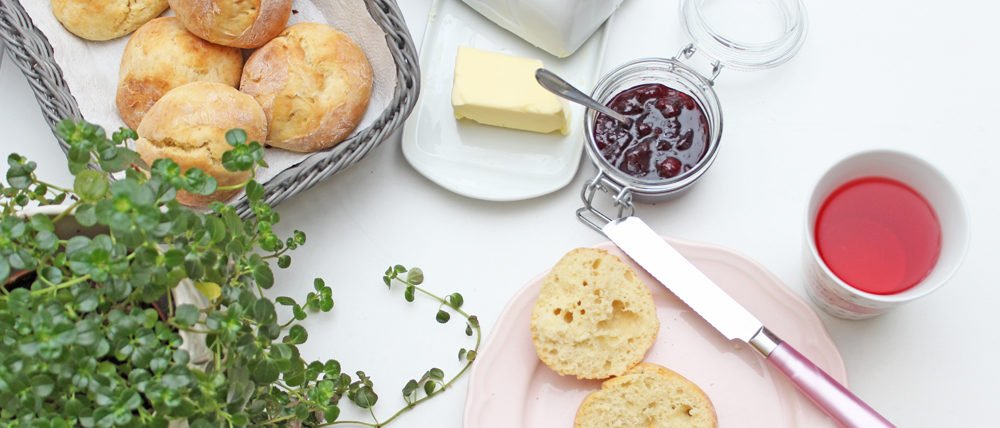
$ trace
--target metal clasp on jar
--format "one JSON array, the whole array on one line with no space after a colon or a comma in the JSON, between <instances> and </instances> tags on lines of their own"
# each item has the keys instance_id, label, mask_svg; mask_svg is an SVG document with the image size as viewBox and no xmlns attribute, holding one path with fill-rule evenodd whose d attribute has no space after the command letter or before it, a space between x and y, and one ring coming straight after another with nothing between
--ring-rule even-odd
<instances>
[{"instance_id":1,"label":"metal clasp on jar","mask_svg":"<svg viewBox=\"0 0 1000 428\"><path fill-rule=\"evenodd\" d=\"M713 60L709 62L712 67L711 74L708 78L696 71L689 64L687 67L703 78L710 86L714 85L714 81L722 71L724 65L718 60ZM693 43L690 43L684 47L675 55L673 59L679 62L684 59L691 59L697 50Z\"/></svg>"},{"instance_id":2,"label":"metal clasp on jar","mask_svg":"<svg viewBox=\"0 0 1000 428\"><path fill-rule=\"evenodd\" d=\"M634 207L630 188L620 185L609 178L601 169L598 174L582 189L581 196L584 206L576 211L577 216L582 222L598 232L602 232L603 226L615 220L628 217L634 215ZM613 218L596 207L594 203L598 192L612 196L613 207L617 209L617 216Z\"/></svg>"}]
</instances>

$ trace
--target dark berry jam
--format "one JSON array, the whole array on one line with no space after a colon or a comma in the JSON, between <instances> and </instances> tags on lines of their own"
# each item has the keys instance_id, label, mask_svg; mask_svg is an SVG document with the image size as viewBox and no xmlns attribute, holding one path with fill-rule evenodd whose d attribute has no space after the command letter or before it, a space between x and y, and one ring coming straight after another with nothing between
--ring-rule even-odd
<instances>
[{"instance_id":1,"label":"dark berry jam","mask_svg":"<svg viewBox=\"0 0 1000 428\"><path fill-rule=\"evenodd\" d=\"M656 180L676 177L690 170L702 160L709 148L709 135L707 118L699 105L691 96L661 84L642 84L619 93L606 106L629 117L633 122L630 126L602 114L597 114L594 137L598 150L607 161L623 172L640 179Z\"/></svg>"}]
</instances>

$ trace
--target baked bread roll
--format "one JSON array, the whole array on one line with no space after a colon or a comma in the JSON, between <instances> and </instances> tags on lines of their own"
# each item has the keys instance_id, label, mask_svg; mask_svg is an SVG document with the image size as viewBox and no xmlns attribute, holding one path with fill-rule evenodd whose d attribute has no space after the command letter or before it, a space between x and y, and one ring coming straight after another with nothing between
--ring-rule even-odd
<instances>
[{"instance_id":1,"label":"baked bread roll","mask_svg":"<svg viewBox=\"0 0 1000 428\"><path fill-rule=\"evenodd\" d=\"M372 87L373 71L362 49L345 34L324 24L302 23L291 26L276 38L252 54L244 67L240 90L257 99L267 114L269 126L268 145L298 152L312 152L332 147L344 140L359 124L367 108Z\"/></svg>"},{"instance_id":2,"label":"baked bread roll","mask_svg":"<svg viewBox=\"0 0 1000 428\"><path fill-rule=\"evenodd\" d=\"M158 16L166 10L168 6L167 0L52 0L51 4L53 13L57 19L67 30L76 35L87 40L100 41L111 40L129 34L150 20Z\"/></svg>"},{"instance_id":3,"label":"baked bread roll","mask_svg":"<svg viewBox=\"0 0 1000 428\"><path fill-rule=\"evenodd\" d=\"M163 17L151 21L141 27L128 41L121 61L116 100L117 108L120 116L127 126L134 129L138 126L143 116L161 96L170 90L185 84L197 81L210 81L237 87L242 73L243 59L240 49L222 46L207 42L187 31L176 17Z\"/></svg>"},{"instance_id":4,"label":"baked bread roll","mask_svg":"<svg viewBox=\"0 0 1000 428\"><path fill-rule=\"evenodd\" d=\"M600 379L621 375L641 361L653 343L660 327L650 290L636 276L635 272L618 258L603 250L580 247L566 254L545 278L531 317L531 332L537 355L543 363L561 375L573 375L581 379Z\"/></svg>"},{"instance_id":5,"label":"baked bread roll","mask_svg":"<svg viewBox=\"0 0 1000 428\"><path fill-rule=\"evenodd\" d=\"M648 427L693 428L715 428L717 424L717 417L711 401L699 387L679 374L656 364L643 363L621 376L605 381L599 390L588 395L577 412L574 424L575 428Z\"/></svg>"},{"instance_id":6,"label":"baked bread roll","mask_svg":"<svg viewBox=\"0 0 1000 428\"><path fill-rule=\"evenodd\" d=\"M241 48L257 48L271 40L285 28L292 9L292 0L169 0L170 7L189 31L204 39L217 44Z\"/></svg>"},{"instance_id":7,"label":"baked bread roll","mask_svg":"<svg viewBox=\"0 0 1000 428\"><path fill-rule=\"evenodd\" d=\"M185 171L190 168L199 168L216 179L220 187L242 183L250 177L250 172L232 172L225 169L221 161L223 153L231 149L225 138L226 131L236 128L245 130L249 141L260 141L267 135L266 118L261 108L254 99L228 85L212 82L194 82L176 88L166 93L146 114L137 130L136 150L148 165L160 158L171 158ZM213 201L224 201L235 195L240 190L216 191L208 196L179 192L176 198L180 203L191 206L203 206Z\"/></svg>"}]
</instances>

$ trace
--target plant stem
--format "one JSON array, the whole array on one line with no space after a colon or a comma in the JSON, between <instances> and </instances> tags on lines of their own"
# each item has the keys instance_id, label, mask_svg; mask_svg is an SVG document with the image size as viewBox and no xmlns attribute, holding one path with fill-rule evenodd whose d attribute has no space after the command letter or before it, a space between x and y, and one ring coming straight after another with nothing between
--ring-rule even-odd
<instances>
[{"instance_id":1,"label":"plant stem","mask_svg":"<svg viewBox=\"0 0 1000 428\"><path fill-rule=\"evenodd\" d=\"M77 208L78 206L82 204L82 201L78 200L68 207L62 212L52 219L52 223L56 223L65 217Z\"/></svg>"},{"instance_id":2,"label":"plant stem","mask_svg":"<svg viewBox=\"0 0 1000 428\"><path fill-rule=\"evenodd\" d=\"M239 189L244 187L251 181L255 180L255 170L252 169L250 177L246 181L232 185L226 186L217 186L216 191L223 191Z\"/></svg>"},{"instance_id":3,"label":"plant stem","mask_svg":"<svg viewBox=\"0 0 1000 428\"><path fill-rule=\"evenodd\" d=\"M402 415L421 403L430 399L445 391L471 368L473 361L468 361L460 371L448 381L442 385L440 390L431 395L426 395L406 405L384 421L380 422L375 417L373 410L369 408L372 413L372 417L375 422L374 424L360 421L337 421L319 425L319 427L337 425L345 425L350 424L375 428L381 428L386 426ZM482 336L480 327L477 322L474 326L470 321L471 315L459 308L452 307L442 298L418 286L400 278L395 279L436 300L442 304L447 306L466 319L467 324L472 327L475 332L476 338L476 343L473 351L478 353Z\"/></svg>"},{"instance_id":4,"label":"plant stem","mask_svg":"<svg viewBox=\"0 0 1000 428\"><path fill-rule=\"evenodd\" d=\"M171 326L179 330L191 333L202 334L209 334L214 333L211 331L203 331L189 328L181 326L177 324L171 318L167 323Z\"/></svg>"},{"instance_id":5,"label":"plant stem","mask_svg":"<svg viewBox=\"0 0 1000 428\"><path fill-rule=\"evenodd\" d=\"M288 420L292 419L296 416L292 414L273 419L268 421L263 424L266 425L271 425Z\"/></svg>"},{"instance_id":6,"label":"plant stem","mask_svg":"<svg viewBox=\"0 0 1000 428\"><path fill-rule=\"evenodd\" d=\"M44 185L50 189L52 189L60 191L64 193L73 193L68 189L37 179L33 174L33 178L36 183Z\"/></svg>"},{"instance_id":7,"label":"plant stem","mask_svg":"<svg viewBox=\"0 0 1000 428\"><path fill-rule=\"evenodd\" d=\"M79 283L85 282L91 278L89 274L60 284L50 287L33 291L29 294L34 295L39 295L48 292L53 292L70 287Z\"/></svg>"},{"instance_id":8,"label":"plant stem","mask_svg":"<svg viewBox=\"0 0 1000 428\"><path fill-rule=\"evenodd\" d=\"M382 424L378 425L361 421L336 421L331 423L319 425L321 427L325 426L340 425L356 425L369 427L374 428L380 428L384 426L388 421L382 423Z\"/></svg>"}]
</instances>

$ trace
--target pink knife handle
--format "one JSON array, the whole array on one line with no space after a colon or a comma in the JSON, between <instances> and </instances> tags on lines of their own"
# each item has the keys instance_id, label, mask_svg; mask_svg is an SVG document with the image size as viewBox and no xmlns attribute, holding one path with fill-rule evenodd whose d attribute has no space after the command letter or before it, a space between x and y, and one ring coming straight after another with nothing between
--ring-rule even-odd
<instances>
[{"instance_id":1,"label":"pink knife handle","mask_svg":"<svg viewBox=\"0 0 1000 428\"><path fill-rule=\"evenodd\" d=\"M767 361L784 374L794 383L796 387L842 427L857 428L870 428L895 427L893 424L852 393L788 344L782 341L767 357Z\"/></svg>"}]
</instances>

